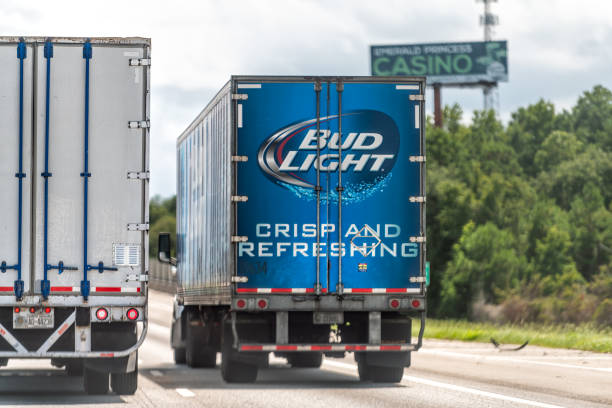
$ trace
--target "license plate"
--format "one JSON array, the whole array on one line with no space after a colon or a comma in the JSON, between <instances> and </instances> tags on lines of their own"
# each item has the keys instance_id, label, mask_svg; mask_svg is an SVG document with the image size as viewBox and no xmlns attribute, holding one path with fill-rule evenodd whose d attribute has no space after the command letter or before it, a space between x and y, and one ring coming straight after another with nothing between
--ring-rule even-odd
<instances>
[{"instance_id":1,"label":"license plate","mask_svg":"<svg viewBox=\"0 0 612 408\"><path fill-rule=\"evenodd\" d=\"M313 324L344 324L344 316L343 312L313 312Z\"/></svg>"},{"instance_id":2,"label":"license plate","mask_svg":"<svg viewBox=\"0 0 612 408\"><path fill-rule=\"evenodd\" d=\"M21 308L13 308L13 329L50 329L54 327L54 312L53 308L36 308L25 307Z\"/></svg>"}]
</instances>

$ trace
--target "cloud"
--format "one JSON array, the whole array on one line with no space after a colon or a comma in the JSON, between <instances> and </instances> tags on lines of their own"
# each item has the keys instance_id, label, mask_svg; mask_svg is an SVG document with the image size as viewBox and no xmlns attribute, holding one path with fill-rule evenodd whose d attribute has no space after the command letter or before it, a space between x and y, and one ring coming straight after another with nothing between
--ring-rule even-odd
<instances>
[{"instance_id":1,"label":"cloud","mask_svg":"<svg viewBox=\"0 0 612 408\"><path fill-rule=\"evenodd\" d=\"M369 75L369 46L373 44L400 44L453 41L478 41L484 36L478 23L483 6L474 0L436 0L421 2L398 0L250 0L232 1L212 0L190 1L135 0L127 1L86 2L73 0L31 1L4 0L0 6L0 33L7 35L141 36L153 38L152 105L151 193L169 195L175 192L175 140L232 74L339 75ZM499 15L500 24L495 30L495 38L508 40L510 81L499 85L500 117L507 121L512 111L543 98L568 109L582 92L599 83L611 88L612 41L612 2L605 0L582 2L566 0L535 1L531 0L501 0L492 5L493 12ZM443 89L443 103L461 103L467 118L471 117L471 110L482 108L482 93L473 89ZM432 95L428 92L428 109L431 113Z\"/></svg>"},{"instance_id":2,"label":"cloud","mask_svg":"<svg viewBox=\"0 0 612 408\"><path fill-rule=\"evenodd\" d=\"M212 88L183 89L175 86L166 85L152 88L152 92L156 97L152 98L151 115L152 119L150 159L151 167L151 195L160 194L164 196L172 195L175 190L176 180L176 140L207 103L215 94L218 89Z\"/></svg>"}]
</instances>

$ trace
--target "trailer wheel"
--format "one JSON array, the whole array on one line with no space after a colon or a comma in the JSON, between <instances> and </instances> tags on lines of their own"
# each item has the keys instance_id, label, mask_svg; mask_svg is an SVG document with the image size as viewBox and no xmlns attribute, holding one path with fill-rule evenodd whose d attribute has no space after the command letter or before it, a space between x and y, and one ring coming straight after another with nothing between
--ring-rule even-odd
<instances>
[{"instance_id":1,"label":"trailer wheel","mask_svg":"<svg viewBox=\"0 0 612 408\"><path fill-rule=\"evenodd\" d=\"M372 381L378 383L400 383L404 372L404 366L396 367L391 367L368 365L363 359L358 362L358 370L360 381Z\"/></svg>"},{"instance_id":2,"label":"trailer wheel","mask_svg":"<svg viewBox=\"0 0 612 408\"><path fill-rule=\"evenodd\" d=\"M214 368L216 365L216 351L205 344L203 336L198 336L198 330L193 328L190 324L187 327L187 333L185 353L186 362L189 367L198 368L198 367L207 368Z\"/></svg>"},{"instance_id":3,"label":"trailer wheel","mask_svg":"<svg viewBox=\"0 0 612 408\"><path fill-rule=\"evenodd\" d=\"M109 389L109 373L105 372L100 372L96 371L86 368L84 370L83 381L85 392L90 395L99 395L106 394Z\"/></svg>"},{"instance_id":4,"label":"trailer wheel","mask_svg":"<svg viewBox=\"0 0 612 408\"><path fill-rule=\"evenodd\" d=\"M127 373L114 373L110 375L111 387L114 392L119 395L134 395L138 387L138 366L134 371Z\"/></svg>"},{"instance_id":5,"label":"trailer wheel","mask_svg":"<svg viewBox=\"0 0 612 408\"><path fill-rule=\"evenodd\" d=\"M174 360L175 364L185 364L186 362L186 352L185 348L174 348L173 350Z\"/></svg>"},{"instance_id":6,"label":"trailer wheel","mask_svg":"<svg viewBox=\"0 0 612 408\"><path fill-rule=\"evenodd\" d=\"M247 364L229 359L229 353L222 353L221 372L223 380L229 383L250 383L255 382L258 371L258 366Z\"/></svg>"},{"instance_id":7,"label":"trailer wheel","mask_svg":"<svg viewBox=\"0 0 612 408\"><path fill-rule=\"evenodd\" d=\"M84 373L83 361L81 360L74 360L66 363L64 368L67 375L72 377L75 376L82 376Z\"/></svg>"},{"instance_id":8,"label":"trailer wheel","mask_svg":"<svg viewBox=\"0 0 612 408\"><path fill-rule=\"evenodd\" d=\"M291 353L286 356L288 362L292 367L297 368L319 368L322 363L322 353L313 353L304 352L300 353Z\"/></svg>"}]
</instances>

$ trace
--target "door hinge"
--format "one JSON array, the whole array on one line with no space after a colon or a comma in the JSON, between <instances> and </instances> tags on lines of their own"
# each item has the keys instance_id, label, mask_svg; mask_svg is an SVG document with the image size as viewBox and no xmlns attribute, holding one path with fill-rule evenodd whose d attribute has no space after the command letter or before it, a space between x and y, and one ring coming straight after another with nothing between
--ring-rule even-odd
<instances>
[{"instance_id":1,"label":"door hinge","mask_svg":"<svg viewBox=\"0 0 612 408\"><path fill-rule=\"evenodd\" d=\"M425 100L425 96L422 94L411 94L410 96L409 94L409 99L413 101L423 101Z\"/></svg>"},{"instance_id":2,"label":"door hinge","mask_svg":"<svg viewBox=\"0 0 612 408\"><path fill-rule=\"evenodd\" d=\"M235 243L240 242L246 242L248 241L248 237L244 236L232 236L231 238L231 242Z\"/></svg>"},{"instance_id":3,"label":"door hinge","mask_svg":"<svg viewBox=\"0 0 612 408\"><path fill-rule=\"evenodd\" d=\"M232 162L247 162L248 160L248 156L232 156Z\"/></svg>"},{"instance_id":4,"label":"door hinge","mask_svg":"<svg viewBox=\"0 0 612 408\"><path fill-rule=\"evenodd\" d=\"M424 196L411 196L410 198L409 196L409 201L413 203L422 203L426 202L426 197Z\"/></svg>"},{"instance_id":5,"label":"door hinge","mask_svg":"<svg viewBox=\"0 0 612 408\"><path fill-rule=\"evenodd\" d=\"M410 156L409 159L410 162L426 162L426 157L424 156Z\"/></svg>"},{"instance_id":6,"label":"door hinge","mask_svg":"<svg viewBox=\"0 0 612 408\"><path fill-rule=\"evenodd\" d=\"M126 282L129 281L133 281L148 282L149 280L149 275L145 274L131 274L126 276Z\"/></svg>"},{"instance_id":7,"label":"door hinge","mask_svg":"<svg viewBox=\"0 0 612 408\"><path fill-rule=\"evenodd\" d=\"M149 229L149 224L147 223L129 223L131 224L127 224L127 230L130 231L148 231Z\"/></svg>"},{"instance_id":8,"label":"door hinge","mask_svg":"<svg viewBox=\"0 0 612 408\"><path fill-rule=\"evenodd\" d=\"M231 282L234 283L247 283L248 281L248 277L244 276L232 276L231 278Z\"/></svg>"},{"instance_id":9,"label":"door hinge","mask_svg":"<svg viewBox=\"0 0 612 408\"><path fill-rule=\"evenodd\" d=\"M413 283L426 283L426 277L422 277L420 276L418 277L410 277L410 282Z\"/></svg>"},{"instance_id":10,"label":"door hinge","mask_svg":"<svg viewBox=\"0 0 612 408\"><path fill-rule=\"evenodd\" d=\"M232 99L235 100L247 100L248 98L248 94L232 94Z\"/></svg>"},{"instance_id":11,"label":"door hinge","mask_svg":"<svg viewBox=\"0 0 612 408\"><path fill-rule=\"evenodd\" d=\"M425 243L426 241L426 237L424 236L419 236L415 237L410 237L409 240L412 243Z\"/></svg>"},{"instance_id":12,"label":"door hinge","mask_svg":"<svg viewBox=\"0 0 612 408\"><path fill-rule=\"evenodd\" d=\"M141 121L129 121L128 124L128 128L133 129L141 129L150 128L150 121L148 120L143 120Z\"/></svg>"},{"instance_id":13,"label":"door hinge","mask_svg":"<svg viewBox=\"0 0 612 408\"><path fill-rule=\"evenodd\" d=\"M144 172L128 172L127 174L127 178L130 179L145 180L149 180L150 178L150 172L148 171Z\"/></svg>"},{"instance_id":14,"label":"door hinge","mask_svg":"<svg viewBox=\"0 0 612 408\"><path fill-rule=\"evenodd\" d=\"M133 59L129 59L129 66L151 66L151 59L147 58L131 58Z\"/></svg>"},{"instance_id":15,"label":"door hinge","mask_svg":"<svg viewBox=\"0 0 612 408\"><path fill-rule=\"evenodd\" d=\"M248 201L248 196L232 196L231 199L232 202L244 202Z\"/></svg>"}]
</instances>

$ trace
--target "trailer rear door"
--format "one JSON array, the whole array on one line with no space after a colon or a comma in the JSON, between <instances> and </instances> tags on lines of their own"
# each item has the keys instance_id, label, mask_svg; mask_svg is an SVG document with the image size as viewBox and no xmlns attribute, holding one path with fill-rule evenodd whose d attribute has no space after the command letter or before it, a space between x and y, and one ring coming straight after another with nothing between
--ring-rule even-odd
<instances>
[{"instance_id":1,"label":"trailer rear door","mask_svg":"<svg viewBox=\"0 0 612 408\"><path fill-rule=\"evenodd\" d=\"M21 77L17 55L18 43L0 44L0 61L3 71L0 81L0 109L3 147L0 151L0 182L3 192L0 202L0 261L6 261L6 266L16 265L21 248L21 273L25 294L42 294L44 299L54 295L71 295L87 297L94 295L139 294L147 264L148 210L148 123L147 100L149 47L144 43L104 39L88 41L71 40L45 41L39 39L28 43ZM1 293L15 297L14 283L18 272L7 267L0 276ZM23 82L22 140L19 139L20 78ZM22 194L18 190L19 156L23 160ZM19 223L20 219L22 226L19 240Z\"/></svg>"},{"instance_id":2,"label":"trailer rear door","mask_svg":"<svg viewBox=\"0 0 612 408\"><path fill-rule=\"evenodd\" d=\"M349 80L339 79L270 80L265 78L238 79L236 101L237 153L248 160L237 163L237 223L238 257L239 292L316 293L318 284L321 293L421 293L424 261L424 153L422 124L422 81Z\"/></svg>"}]
</instances>

